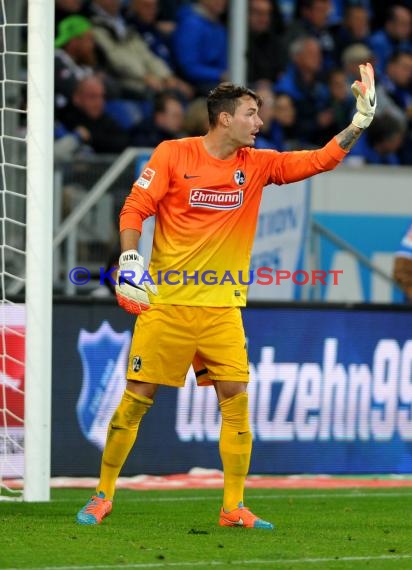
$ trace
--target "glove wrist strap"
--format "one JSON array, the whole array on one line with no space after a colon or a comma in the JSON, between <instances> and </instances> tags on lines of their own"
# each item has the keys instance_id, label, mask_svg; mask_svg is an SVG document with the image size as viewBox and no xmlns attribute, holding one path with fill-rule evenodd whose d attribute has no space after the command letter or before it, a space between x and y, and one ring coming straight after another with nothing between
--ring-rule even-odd
<instances>
[{"instance_id":1,"label":"glove wrist strap","mask_svg":"<svg viewBox=\"0 0 412 570\"><path fill-rule=\"evenodd\" d=\"M144 260L142 256L139 254L137 250L130 249L132 250L127 250L122 253L119 258L119 264L122 264L128 262L136 262L142 265L144 264Z\"/></svg>"},{"instance_id":2,"label":"glove wrist strap","mask_svg":"<svg viewBox=\"0 0 412 570\"><path fill-rule=\"evenodd\" d=\"M372 121L374 116L366 115L358 112L353 116L352 120L352 124L361 129L364 129L368 127Z\"/></svg>"}]
</instances>

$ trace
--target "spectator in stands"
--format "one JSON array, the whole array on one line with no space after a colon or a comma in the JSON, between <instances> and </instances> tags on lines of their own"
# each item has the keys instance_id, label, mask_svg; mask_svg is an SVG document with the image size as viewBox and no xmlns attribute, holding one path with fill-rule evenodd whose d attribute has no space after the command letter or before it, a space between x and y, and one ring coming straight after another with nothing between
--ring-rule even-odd
<instances>
[{"instance_id":1,"label":"spectator in stands","mask_svg":"<svg viewBox=\"0 0 412 570\"><path fill-rule=\"evenodd\" d=\"M393 278L398 285L404 292L404 301L410 303L412 302L412 225L411 223L403 236L398 249L394 255L394 259L392 273Z\"/></svg>"},{"instance_id":2,"label":"spectator in stands","mask_svg":"<svg viewBox=\"0 0 412 570\"><path fill-rule=\"evenodd\" d=\"M284 36L284 53L287 54L292 43L298 38L305 36L310 36L317 39L321 48L322 54L322 71L326 71L336 66L335 42L328 19L331 8L331 0L300 0L298 7L298 18L289 25Z\"/></svg>"},{"instance_id":3,"label":"spectator in stands","mask_svg":"<svg viewBox=\"0 0 412 570\"><path fill-rule=\"evenodd\" d=\"M385 67L385 71L377 88L377 97L379 101L378 114L389 114L399 119L398 120L407 122L412 119L412 93L411 89L412 83L412 53L406 52L395 52L389 59Z\"/></svg>"},{"instance_id":4,"label":"spectator in stands","mask_svg":"<svg viewBox=\"0 0 412 570\"><path fill-rule=\"evenodd\" d=\"M150 50L143 39L134 29L129 26L121 15L121 0L94 0L91 6L93 13L92 19L94 36L102 59L109 72L117 77L123 91L123 96L131 98L135 97L145 99L155 93L168 89L174 89L185 97L192 97L192 87L176 76L167 64Z\"/></svg>"},{"instance_id":5,"label":"spectator in stands","mask_svg":"<svg viewBox=\"0 0 412 570\"><path fill-rule=\"evenodd\" d=\"M56 107L64 107L71 98L79 80L96 73L97 69L97 61L96 50L91 23L84 17L80 15L71 15L62 20L58 26L57 36L55 40L55 89ZM119 93L115 81L106 74L99 72L105 83L106 90L111 98Z\"/></svg>"},{"instance_id":6,"label":"spectator in stands","mask_svg":"<svg viewBox=\"0 0 412 570\"><path fill-rule=\"evenodd\" d=\"M331 0L328 15L328 23L331 25L339 25L342 20L345 7L352 4L365 6L365 7L369 8L370 0ZM300 0L272 0L277 6L282 18L284 24L288 25L295 19L299 17L300 4Z\"/></svg>"},{"instance_id":7,"label":"spectator in stands","mask_svg":"<svg viewBox=\"0 0 412 570\"><path fill-rule=\"evenodd\" d=\"M330 129L334 132L340 132L348 122L352 116L354 111L353 96L344 71L341 69L334 69L328 75L328 81L327 81L330 97L330 105L333 115L333 123Z\"/></svg>"},{"instance_id":8,"label":"spectator in stands","mask_svg":"<svg viewBox=\"0 0 412 570\"><path fill-rule=\"evenodd\" d=\"M274 140L276 149L281 150L296 150L300 146L297 140L296 129L296 109L292 98L286 94L276 94L274 106L274 119L272 125L272 139Z\"/></svg>"},{"instance_id":9,"label":"spectator in stands","mask_svg":"<svg viewBox=\"0 0 412 570\"><path fill-rule=\"evenodd\" d=\"M138 32L152 52L164 61L172 70L174 67L170 45L170 39L158 26L157 17L159 9L159 0L130 0L124 13L125 18L127 23Z\"/></svg>"},{"instance_id":10,"label":"spectator in stands","mask_svg":"<svg viewBox=\"0 0 412 570\"><path fill-rule=\"evenodd\" d=\"M206 98L202 97L198 97L189 103L186 109L183 126L183 130L186 136L201 136L205 135L209 128L209 123L207 107Z\"/></svg>"},{"instance_id":11,"label":"spectator in stands","mask_svg":"<svg viewBox=\"0 0 412 570\"><path fill-rule=\"evenodd\" d=\"M275 86L275 93L289 95L293 101L296 109L296 134L301 144L305 146L310 145L320 146L325 140L325 134L329 132L329 128L333 121L333 116L329 106L329 95L327 87L319 78L320 71L322 67L322 56L319 41L312 37L303 37L295 40L290 47L290 63L287 69Z\"/></svg>"},{"instance_id":12,"label":"spectator in stands","mask_svg":"<svg viewBox=\"0 0 412 570\"><path fill-rule=\"evenodd\" d=\"M179 11L184 10L191 1L192 0L161 0L159 7L158 23L159 27L165 34L169 34L173 33L176 27L176 23L178 16Z\"/></svg>"},{"instance_id":13,"label":"spectator in stands","mask_svg":"<svg viewBox=\"0 0 412 570\"><path fill-rule=\"evenodd\" d=\"M293 102L288 95L275 95L270 84L265 81L260 81L255 84L255 92L261 97L263 102L259 112L259 115L263 123L256 138L255 145L256 148L271 148L280 151L289 150L292 146L293 131L295 124L296 114Z\"/></svg>"},{"instance_id":14,"label":"spectator in stands","mask_svg":"<svg viewBox=\"0 0 412 570\"><path fill-rule=\"evenodd\" d=\"M77 132L83 143L98 153L118 153L124 150L130 143L130 135L123 129L110 117L105 112L105 89L103 81L97 76L90 76L79 81L75 89L70 103L58 113L57 118L69 132Z\"/></svg>"},{"instance_id":15,"label":"spectator in stands","mask_svg":"<svg viewBox=\"0 0 412 570\"><path fill-rule=\"evenodd\" d=\"M375 55L376 60L375 67L378 73L378 76L384 72L386 64L391 56L396 51L412 51L411 32L412 34L412 14L411 9L400 4L396 4L389 7L384 27L373 33L369 40L369 45Z\"/></svg>"},{"instance_id":16,"label":"spectator in stands","mask_svg":"<svg viewBox=\"0 0 412 570\"><path fill-rule=\"evenodd\" d=\"M271 130L274 119L274 114L275 96L270 83L264 80L262 80L254 85L254 91L262 98L262 104L259 110L259 116L263 123L260 128L255 140L255 148L262 149L266 148L269 149L276 149L275 142L272 138Z\"/></svg>"},{"instance_id":17,"label":"spectator in stands","mask_svg":"<svg viewBox=\"0 0 412 570\"><path fill-rule=\"evenodd\" d=\"M396 166L400 164L399 152L404 141L406 132L405 125L395 118L390 115L381 115L374 118L373 123L362 138L356 144L351 151L352 157L359 157L368 164Z\"/></svg>"},{"instance_id":18,"label":"spectator in stands","mask_svg":"<svg viewBox=\"0 0 412 570\"><path fill-rule=\"evenodd\" d=\"M80 150L83 145L83 139L87 139L88 133L82 126L78 127L71 131L64 127L62 123L55 121L54 128L54 158L55 162L64 162L71 161L76 153Z\"/></svg>"},{"instance_id":19,"label":"spectator in stands","mask_svg":"<svg viewBox=\"0 0 412 570\"><path fill-rule=\"evenodd\" d=\"M364 6L355 4L346 6L343 20L341 26L337 29L335 37L336 51L336 59L338 64L340 62L342 53L347 47L355 43L368 44L370 33L370 27L369 14L367 8Z\"/></svg>"},{"instance_id":20,"label":"spectator in stands","mask_svg":"<svg viewBox=\"0 0 412 570\"><path fill-rule=\"evenodd\" d=\"M329 14L329 23L332 25L341 25L344 19L346 9L352 6L360 6L366 9L370 19L372 16L372 0L331 0L331 10ZM376 1L373 3L376 5Z\"/></svg>"},{"instance_id":21,"label":"spectator in stands","mask_svg":"<svg viewBox=\"0 0 412 570\"><path fill-rule=\"evenodd\" d=\"M88 18L89 14L89 0L55 0L55 23L56 29L60 21L69 16L74 15L82 15Z\"/></svg>"},{"instance_id":22,"label":"spectator in stands","mask_svg":"<svg viewBox=\"0 0 412 570\"><path fill-rule=\"evenodd\" d=\"M184 111L184 107L180 99L173 93L164 92L156 94L154 99L153 114L138 125L133 136L133 145L141 147L149 147L153 148L165 140L180 138L183 132Z\"/></svg>"},{"instance_id":23,"label":"spectator in stands","mask_svg":"<svg viewBox=\"0 0 412 570\"><path fill-rule=\"evenodd\" d=\"M278 33L282 30L283 26L276 25L276 20L273 16L273 3L269 0L250 0L249 5L249 32L247 58L248 74L248 80L250 84L262 79L266 79L273 82L277 80L282 69L282 63L284 59L281 54L281 50L283 46Z\"/></svg>"},{"instance_id":24,"label":"spectator in stands","mask_svg":"<svg viewBox=\"0 0 412 570\"><path fill-rule=\"evenodd\" d=\"M227 80L228 56L228 41L226 27L221 23L221 18L227 7L227 0L199 0L181 11L173 38L174 49L177 67L179 71L185 79L195 86L196 94L200 96L205 95L220 82Z\"/></svg>"},{"instance_id":25,"label":"spectator in stands","mask_svg":"<svg viewBox=\"0 0 412 570\"><path fill-rule=\"evenodd\" d=\"M359 73L359 65L369 62L373 64L374 60L374 55L370 49L366 45L357 43L349 46L343 51L341 58L341 64L347 78L347 82L350 86L355 81Z\"/></svg>"}]
</instances>

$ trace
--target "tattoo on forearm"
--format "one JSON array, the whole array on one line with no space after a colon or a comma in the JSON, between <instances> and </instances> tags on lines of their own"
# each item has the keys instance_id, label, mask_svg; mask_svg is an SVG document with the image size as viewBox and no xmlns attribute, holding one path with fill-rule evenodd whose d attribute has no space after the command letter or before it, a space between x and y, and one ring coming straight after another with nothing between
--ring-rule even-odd
<instances>
[{"instance_id":1,"label":"tattoo on forearm","mask_svg":"<svg viewBox=\"0 0 412 570\"><path fill-rule=\"evenodd\" d=\"M339 133L336 137L338 144L345 150L350 150L355 143L356 143L363 131L363 129L361 129L352 124L345 129Z\"/></svg>"}]
</instances>

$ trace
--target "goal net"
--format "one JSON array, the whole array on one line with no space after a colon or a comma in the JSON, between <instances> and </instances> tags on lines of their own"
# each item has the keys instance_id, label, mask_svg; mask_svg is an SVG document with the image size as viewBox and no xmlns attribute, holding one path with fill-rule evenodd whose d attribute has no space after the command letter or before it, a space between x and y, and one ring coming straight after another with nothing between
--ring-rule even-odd
<instances>
[{"instance_id":1,"label":"goal net","mask_svg":"<svg viewBox=\"0 0 412 570\"><path fill-rule=\"evenodd\" d=\"M0 339L1 343L0 364L0 498L22 498L29 501L49 500L50 457L51 311L52 293L51 261L52 257L53 103L53 55L54 15L48 0L0 0L0 295Z\"/></svg>"}]
</instances>

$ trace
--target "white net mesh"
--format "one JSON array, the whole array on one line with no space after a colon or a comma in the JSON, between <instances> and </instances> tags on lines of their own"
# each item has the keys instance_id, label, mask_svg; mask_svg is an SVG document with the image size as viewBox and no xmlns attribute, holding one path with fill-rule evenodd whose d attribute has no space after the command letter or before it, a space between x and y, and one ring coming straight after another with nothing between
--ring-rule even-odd
<instances>
[{"instance_id":1,"label":"white net mesh","mask_svg":"<svg viewBox=\"0 0 412 570\"><path fill-rule=\"evenodd\" d=\"M0 335L1 348L0 375L0 498L20 495L20 490L14 489L15 481L22 479L24 463L23 447L24 435L24 344L25 335L24 305L19 302L19 297L24 293L26 220L26 130L27 8L25 0L0 0L0 191Z\"/></svg>"}]
</instances>

